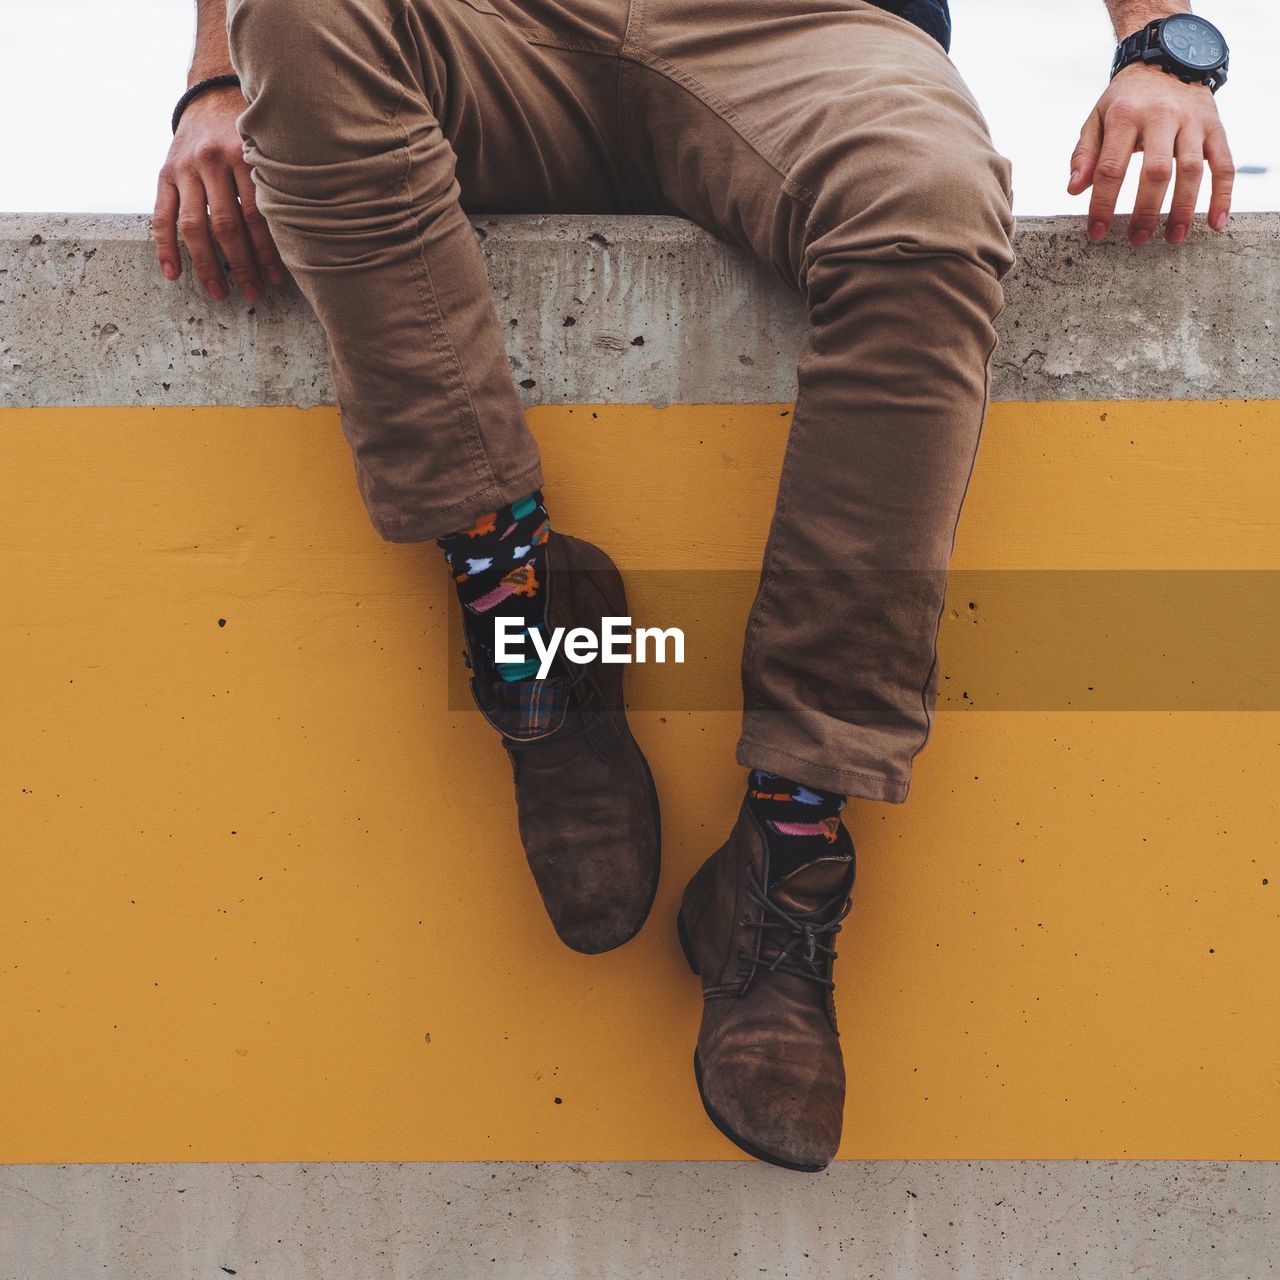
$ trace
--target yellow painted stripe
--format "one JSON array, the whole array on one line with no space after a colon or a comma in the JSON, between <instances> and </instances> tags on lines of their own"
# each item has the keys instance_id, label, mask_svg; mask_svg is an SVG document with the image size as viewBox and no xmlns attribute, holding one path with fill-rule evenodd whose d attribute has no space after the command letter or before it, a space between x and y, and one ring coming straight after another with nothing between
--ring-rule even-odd
<instances>
[{"instance_id":1,"label":"yellow painted stripe","mask_svg":"<svg viewBox=\"0 0 1280 1280\"><path fill-rule=\"evenodd\" d=\"M671 913L685 878L723 834L740 791L733 712L643 712L635 720L663 793L667 864L655 916L638 941L604 958L577 957L555 942L522 861L500 748L473 714L448 710L444 677L447 587L435 548L386 545L367 527L334 411L97 409L0 412L3 714L0 784L5 890L0 905L0 1161L343 1159L703 1159L733 1154L703 1118L689 1068L699 1000L672 938ZM1280 1158L1280 1032L1276 754L1280 714L1088 712L942 714L906 807L854 806L862 873L838 972L851 1089L845 1157L1023 1157ZM1279 404L995 405L962 529L956 564L968 568L1278 568ZM555 521L603 542L626 568L753 567L763 544L786 424L786 406L639 408L538 409Z\"/></svg>"}]
</instances>

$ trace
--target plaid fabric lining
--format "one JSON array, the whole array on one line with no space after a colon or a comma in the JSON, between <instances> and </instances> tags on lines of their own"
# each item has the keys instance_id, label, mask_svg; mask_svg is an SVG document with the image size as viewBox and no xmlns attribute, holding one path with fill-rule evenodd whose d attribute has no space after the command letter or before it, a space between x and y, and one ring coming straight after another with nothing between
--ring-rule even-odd
<instances>
[{"instance_id":1,"label":"plaid fabric lining","mask_svg":"<svg viewBox=\"0 0 1280 1280\"><path fill-rule=\"evenodd\" d=\"M534 738L558 728L565 718L569 704L570 682L562 677L542 680L484 682L476 680L473 685L486 713L505 735L514 739Z\"/></svg>"}]
</instances>

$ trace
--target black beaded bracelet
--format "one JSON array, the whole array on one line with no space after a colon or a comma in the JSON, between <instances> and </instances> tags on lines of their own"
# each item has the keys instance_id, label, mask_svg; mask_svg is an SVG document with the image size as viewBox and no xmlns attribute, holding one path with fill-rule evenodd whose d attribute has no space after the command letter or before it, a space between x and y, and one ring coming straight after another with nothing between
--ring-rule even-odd
<instances>
[{"instance_id":1,"label":"black beaded bracelet","mask_svg":"<svg viewBox=\"0 0 1280 1280\"><path fill-rule=\"evenodd\" d=\"M187 106L193 99L209 89L233 85L240 86L240 77L235 74L223 74L204 79L189 87L176 104L171 120L172 132L176 134L180 117Z\"/></svg>"}]
</instances>

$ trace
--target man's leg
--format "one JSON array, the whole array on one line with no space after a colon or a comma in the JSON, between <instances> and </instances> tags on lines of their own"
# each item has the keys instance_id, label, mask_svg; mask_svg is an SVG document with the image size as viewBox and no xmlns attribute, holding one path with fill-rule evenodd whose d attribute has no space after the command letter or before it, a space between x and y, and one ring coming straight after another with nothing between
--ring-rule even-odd
<instances>
[{"instance_id":1,"label":"man's leg","mask_svg":"<svg viewBox=\"0 0 1280 1280\"><path fill-rule=\"evenodd\" d=\"M615 209L624 198L609 136L596 121L614 118L610 60L532 43L486 4L444 0L228 0L228 41L248 104L238 121L263 212L288 267L328 333L334 384L361 491L376 529L391 541L418 541L458 531L476 516L529 493L541 483L537 447L525 424L476 237L464 212Z\"/></svg>"},{"instance_id":2,"label":"man's leg","mask_svg":"<svg viewBox=\"0 0 1280 1280\"><path fill-rule=\"evenodd\" d=\"M626 612L620 577L602 551L550 529L541 502L538 452L513 383L483 259L465 211L601 211L624 207L628 193L616 157L616 51L624 15L612 0L543 6L541 25L529 24L519 5L500 10L486 0L229 0L227 37L248 104L238 121L259 202L282 256L327 332L335 390L361 493L376 531L392 542L440 539L459 587L474 695L512 754L522 841L559 936L581 951L603 951L632 937L646 916L657 885L657 801L645 762L627 726L620 682L574 669L547 681L528 681L524 669L495 665L490 640L492 606L530 625L598 626L600 609Z\"/></svg>"},{"instance_id":3,"label":"man's leg","mask_svg":"<svg viewBox=\"0 0 1280 1280\"><path fill-rule=\"evenodd\" d=\"M714 0L692 8L673 0L644 0L644 22L632 31L637 56L653 62L632 72L635 145L650 149L662 193L694 220L747 246L805 299L812 326L798 367L798 394L778 499L744 651L745 716L739 762L854 796L904 800L913 758L926 741L936 678L935 649L947 564L985 410L1001 278L1012 263L1009 163L994 150L974 99L937 42L904 20L859 0L820 5L791 0L762 13L744 0Z\"/></svg>"},{"instance_id":4,"label":"man's leg","mask_svg":"<svg viewBox=\"0 0 1280 1280\"><path fill-rule=\"evenodd\" d=\"M830 999L832 936L854 874L851 846L814 838L808 861L794 859L777 834L822 826L795 821L797 797L827 815L841 795L896 801L905 798L913 757L925 743L936 686L936 640L950 552L984 417L1002 278L1012 263L1009 165L994 149L973 98L936 41L903 20L859 0L816 6L792 0L760 10L742 0L713 0L693 8L673 0L646 0L632 27L632 140L653 167L661 193L691 218L749 248L804 298L812 324L798 370L798 394L775 513L743 650L744 721L737 760L758 771L732 836L686 889L680 918L690 960L702 973L706 999L697 1057L704 1100L714 1119L747 1149L795 1168L819 1168L835 1154L845 1083ZM764 802L785 806L772 821Z\"/></svg>"}]
</instances>

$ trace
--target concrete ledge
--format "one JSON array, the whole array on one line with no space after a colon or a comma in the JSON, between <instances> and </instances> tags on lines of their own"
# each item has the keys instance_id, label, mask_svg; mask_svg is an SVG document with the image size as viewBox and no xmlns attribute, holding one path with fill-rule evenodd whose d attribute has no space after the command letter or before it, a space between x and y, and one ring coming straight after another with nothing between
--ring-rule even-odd
<instances>
[{"instance_id":1,"label":"concrete ledge","mask_svg":"<svg viewBox=\"0 0 1280 1280\"><path fill-rule=\"evenodd\" d=\"M846 1162L813 1179L750 1163L533 1164L283 1164L31 1166L0 1169L0 1275L7 1279L161 1280L232 1275L280 1280L350 1277L360 1280L426 1275L494 1280L635 1280L645 1278L854 1277L860 1280L988 1278L1114 1280L1145 1274L1164 1280L1260 1280L1274 1274L1280 1251L1280 1167L1267 1163L1052 1162Z\"/></svg>"},{"instance_id":2,"label":"concrete ledge","mask_svg":"<svg viewBox=\"0 0 1280 1280\"><path fill-rule=\"evenodd\" d=\"M662 217L521 216L475 217L513 368L526 403L757 403L791 401L805 321L799 299L746 255L685 220ZM175 286L159 275L146 217L42 214L0 215L0 403L11 406L88 405L310 405L333 402L322 330L292 283L253 308L237 297L215 304L193 285L189 270ZM1280 352L1273 323L1280 309L1280 213L1238 214L1222 236L1198 229L1194 242L1177 249L1159 243L1137 252L1116 237L1100 247L1087 242L1080 217L1023 220L995 366L994 398L1030 401L1065 399L1224 399L1280 397Z\"/></svg>"}]
</instances>

